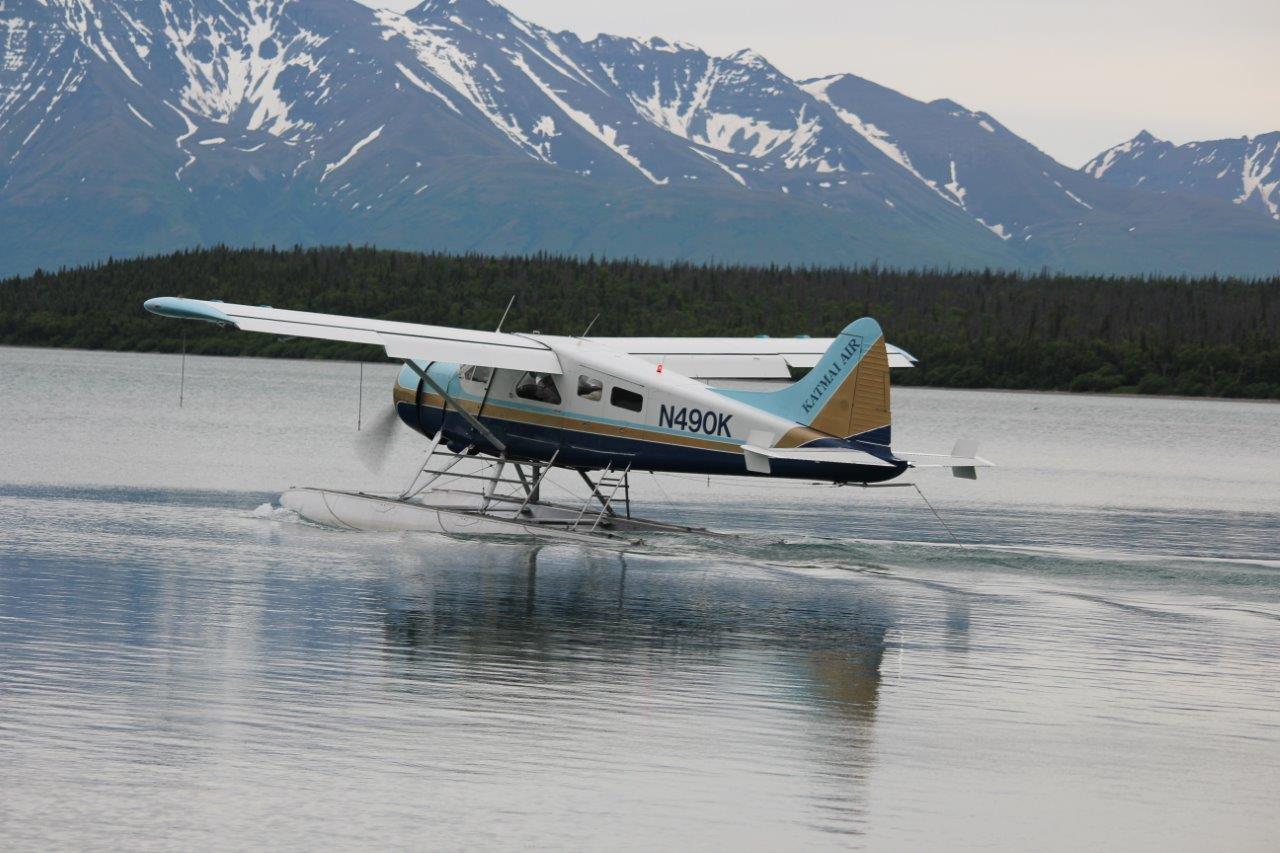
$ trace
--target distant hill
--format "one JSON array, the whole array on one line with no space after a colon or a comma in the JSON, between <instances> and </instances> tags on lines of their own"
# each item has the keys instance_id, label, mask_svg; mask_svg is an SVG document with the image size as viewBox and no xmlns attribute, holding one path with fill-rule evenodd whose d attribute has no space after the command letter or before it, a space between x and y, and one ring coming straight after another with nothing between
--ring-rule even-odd
<instances>
[{"instance_id":1,"label":"distant hill","mask_svg":"<svg viewBox=\"0 0 1280 853\"><path fill-rule=\"evenodd\" d=\"M1226 193L1160 193L1155 181L1097 179L1059 164L988 115L946 100L923 103L849 74L794 81L750 49L715 57L691 45L608 36L588 41L537 26L486 0L429 0L404 15L370 9L352 0L0 0L0 275L200 245L367 243L416 250L559 253L666 260L1041 269L1110 274L1151 272L1267 276L1280 272L1280 223Z\"/></svg>"},{"instance_id":2,"label":"distant hill","mask_svg":"<svg viewBox=\"0 0 1280 853\"><path fill-rule=\"evenodd\" d=\"M894 372L895 384L1184 394L1280 399L1280 277L1264 281L1093 278L982 272L900 271L884 268L758 268L565 258L426 255L347 247L281 251L216 249L185 252L0 281L0 344L176 352L185 337L189 352L295 357L381 358L381 352L349 345L236 333L202 323L169 323L144 312L142 301L156 295L176 295L471 328L493 328L512 294L516 299L506 330L576 334L597 317L592 332L603 335L831 335L862 314L878 318L892 341L920 358L919 367Z\"/></svg>"}]
</instances>

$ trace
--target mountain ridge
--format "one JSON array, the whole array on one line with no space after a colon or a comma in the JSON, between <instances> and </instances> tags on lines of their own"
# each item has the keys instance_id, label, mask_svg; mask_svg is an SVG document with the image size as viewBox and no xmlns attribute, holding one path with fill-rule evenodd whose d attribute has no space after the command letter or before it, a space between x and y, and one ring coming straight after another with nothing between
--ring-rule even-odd
<instances>
[{"instance_id":1,"label":"mountain ridge","mask_svg":"<svg viewBox=\"0 0 1280 853\"><path fill-rule=\"evenodd\" d=\"M541 27L488 0L427 0L403 14L367 8L351 0L169 0L154 7L107 0L0 0L0 273L204 244L367 242L406 249L627 255L666 260L1062 269L1106 273L1176 272L1266 275L1280 269L1280 225L1229 199L1182 193L1176 199L1066 168L986 114L943 98L926 104L850 74L794 81L748 47L721 58L681 42L601 34L588 41Z\"/></svg>"},{"instance_id":2,"label":"mountain ridge","mask_svg":"<svg viewBox=\"0 0 1280 853\"><path fill-rule=\"evenodd\" d=\"M1280 131L1228 139L1189 142L1181 145L1160 139L1144 129L1132 138L1100 153L1082 168L1083 172L1098 180L1117 186L1143 187L1150 191L1164 193L1172 192L1227 201L1280 221Z\"/></svg>"}]
</instances>

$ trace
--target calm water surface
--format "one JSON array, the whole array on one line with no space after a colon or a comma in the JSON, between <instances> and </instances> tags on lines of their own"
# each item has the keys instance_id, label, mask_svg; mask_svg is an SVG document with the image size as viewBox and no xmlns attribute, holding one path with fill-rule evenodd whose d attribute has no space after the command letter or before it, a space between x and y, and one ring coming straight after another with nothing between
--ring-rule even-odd
<instances>
[{"instance_id":1,"label":"calm water surface","mask_svg":"<svg viewBox=\"0 0 1280 853\"><path fill-rule=\"evenodd\" d=\"M916 479L963 545L958 547L913 489L871 491L643 475L633 481L643 510L744 534L731 542L669 538L624 555L576 548L332 531L302 523L270 504L290 484L398 490L423 458L424 442L399 434L382 471L366 469L358 452L355 365L189 358L185 405L179 410L176 357L0 349L0 842L9 849L231 847L753 848L1275 850L1280 827L1280 405L918 390L895 391L895 436L902 449L946 451L957 436L975 436L1000 467L973 483L927 473ZM365 368L364 415L386 405L393 370Z\"/></svg>"}]
</instances>

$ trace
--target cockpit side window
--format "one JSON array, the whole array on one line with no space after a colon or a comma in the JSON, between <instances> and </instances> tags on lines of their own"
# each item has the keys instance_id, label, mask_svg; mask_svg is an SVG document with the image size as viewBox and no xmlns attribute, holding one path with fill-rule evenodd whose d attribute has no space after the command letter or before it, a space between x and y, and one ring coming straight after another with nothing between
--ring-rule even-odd
<instances>
[{"instance_id":1,"label":"cockpit side window","mask_svg":"<svg viewBox=\"0 0 1280 853\"><path fill-rule=\"evenodd\" d=\"M462 372L462 379L481 384L487 384L492 376L492 368L485 366L466 366Z\"/></svg>"},{"instance_id":2,"label":"cockpit side window","mask_svg":"<svg viewBox=\"0 0 1280 853\"><path fill-rule=\"evenodd\" d=\"M598 379L583 375L578 376L577 392L578 396L585 399L596 401L601 400L603 395L603 382Z\"/></svg>"},{"instance_id":3,"label":"cockpit side window","mask_svg":"<svg viewBox=\"0 0 1280 853\"><path fill-rule=\"evenodd\" d=\"M644 397L640 394L625 388L614 386L611 391L610 402L614 406L635 412L642 412Z\"/></svg>"},{"instance_id":4,"label":"cockpit side window","mask_svg":"<svg viewBox=\"0 0 1280 853\"><path fill-rule=\"evenodd\" d=\"M557 405L561 404L561 397L553 377L548 374L527 372L518 379L515 388L516 397Z\"/></svg>"}]
</instances>

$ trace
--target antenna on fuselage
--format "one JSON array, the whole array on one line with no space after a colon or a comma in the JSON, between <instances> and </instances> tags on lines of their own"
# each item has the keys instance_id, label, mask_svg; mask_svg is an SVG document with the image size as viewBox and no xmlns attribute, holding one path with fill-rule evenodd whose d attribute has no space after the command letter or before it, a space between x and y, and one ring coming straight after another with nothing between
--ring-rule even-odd
<instances>
[{"instance_id":1,"label":"antenna on fuselage","mask_svg":"<svg viewBox=\"0 0 1280 853\"><path fill-rule=\"evenodd\" d=\"M495 331L497 332L501 332L502 326L507 317L517 295L513 293L499 322Z\"/></svg>"},{"instance_id":2,"label":"antenna on fuselage","mask_svg":"<svg viewBox=\"0 0 1280 853\"><path fill-rule=\"evenodd\" d=\"M600 316L600 312L598 312L591 320L588 324L586 328L580 336L580 337L585 338L588 334L593 326Z\"/></svg>"}]
</instances>

